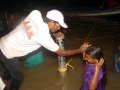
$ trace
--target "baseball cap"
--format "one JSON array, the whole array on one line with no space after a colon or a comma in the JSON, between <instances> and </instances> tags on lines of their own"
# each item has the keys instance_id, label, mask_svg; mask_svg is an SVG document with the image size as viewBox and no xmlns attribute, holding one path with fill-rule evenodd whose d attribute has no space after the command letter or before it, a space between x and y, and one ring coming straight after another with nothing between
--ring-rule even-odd
<instances>
[{"instance_id":1,"label":"baseball cap","mask_svg":"<svg viewBox=\"0 0 120 90\"><path fill-rule=\"evenodd\" d=\"M67 28L68 27L65 23L64 21L64 17L62 13L60 11L53 9L55 10L52 10L48 11L46 17L50 19L59 23L63 28Z\"/></svg>"}]
</instances>

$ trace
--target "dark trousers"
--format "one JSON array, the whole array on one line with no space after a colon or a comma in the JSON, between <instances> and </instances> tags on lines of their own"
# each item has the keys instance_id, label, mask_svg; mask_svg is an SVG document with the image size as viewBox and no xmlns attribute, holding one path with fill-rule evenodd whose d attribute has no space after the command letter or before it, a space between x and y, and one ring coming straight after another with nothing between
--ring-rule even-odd
<instances>
[{"instance_id":1,"label":"dark trousers","mask_svg":"<svg viewBox=\"0 0 120 90\"><path fill-rule=\"evenodd\" d=\"M19 61L18 58L7 59L0 50L0 61L5 69L5 72L3 78L4 80L8 80L12 79L11 85L10 86L10 90L18 90L21 83L23 79L23 75L20 69Z\"/></svg>"}]
</instances>

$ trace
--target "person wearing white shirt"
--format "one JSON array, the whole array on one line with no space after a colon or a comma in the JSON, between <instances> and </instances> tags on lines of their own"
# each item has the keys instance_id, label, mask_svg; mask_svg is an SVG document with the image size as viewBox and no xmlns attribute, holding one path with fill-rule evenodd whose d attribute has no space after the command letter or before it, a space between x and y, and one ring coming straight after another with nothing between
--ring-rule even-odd
<instances>
[{"instance_id":1,"label":"person wearing white shirt","mask_svg":"<svg viewBox=\"0 0 120 90\"><path fill-rule=\"evenodd\" d=\"M47 49L51 51L56 53L57 55L64 56L72 55L81 53L90 45L87 43L83 44L80 48L72 50L64 50L60 49L56 42L53 39L51 35L52 32L53 34L56 38L59 37L64 38L64 34L60 32L56 33L53 32L55 32L59 31L61 27L65 28L69 27L65 24L64 19L64 17L62 13L58 10L54 9L49 11L48 11L45 18L44 18L39 10L34 10L12 31L0 39L0 50L1 48L0 55L1 59L0 60L6 68L6 72L4 76L4 79L8 80L12 78L12 82L10 86L10 90L18 90L21 83L23 79L23 75L21 71L20 70L18 58L26 55L36 50L42 46Z\"/></svg>"}]
</instances>

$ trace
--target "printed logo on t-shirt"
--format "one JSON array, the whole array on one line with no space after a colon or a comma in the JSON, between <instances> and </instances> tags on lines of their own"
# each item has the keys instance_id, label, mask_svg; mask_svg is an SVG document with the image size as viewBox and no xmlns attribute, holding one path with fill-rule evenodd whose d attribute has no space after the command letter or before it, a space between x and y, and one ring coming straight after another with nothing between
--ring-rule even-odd
<instances>
[{"instance_id":1,"label":"printed logo on t-shirt","mask_svg":"<svg viewBox=\"0 0 120 90\"><path fill-rule=\"evenodd\" d=\"M23 23L24 29L26 33L29 40L33 37L32 36L38 35L37 34L37 28L35 23L29 18L28 18L24 20Z\"/></svg>"}]
</instances>

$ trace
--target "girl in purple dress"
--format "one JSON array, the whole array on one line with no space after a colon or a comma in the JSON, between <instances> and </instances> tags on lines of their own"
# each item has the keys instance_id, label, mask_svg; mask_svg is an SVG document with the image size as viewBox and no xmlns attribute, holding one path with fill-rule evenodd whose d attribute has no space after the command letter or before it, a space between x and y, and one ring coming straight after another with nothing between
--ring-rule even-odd
<instances>
[{"instance_id":1,"label":"girl in purple dress","mask_svg":"<svg viewBox=\"0 0 120 90\"><path fill-rule=\"evenodd\" d=\"M93 46L88 47L87 49L83 54L83 58L85 61L85 66L84 68L85 72L84 70L83 80L83 84L80 89L81 90L104 90L105 88L106 77L105 70L105 66L104 55L102 49L99 47Z\"/></svg>"}]
</instances>

